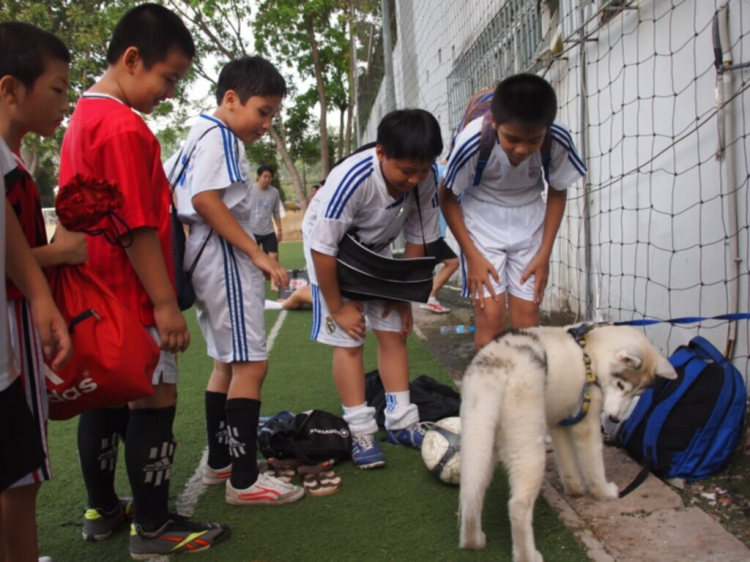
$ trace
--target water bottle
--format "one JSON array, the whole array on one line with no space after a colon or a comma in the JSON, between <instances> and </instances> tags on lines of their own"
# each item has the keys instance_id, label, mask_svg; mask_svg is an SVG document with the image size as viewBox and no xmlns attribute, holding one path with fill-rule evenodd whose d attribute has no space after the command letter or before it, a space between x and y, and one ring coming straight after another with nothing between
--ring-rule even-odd
<instances>
[{"instance_id":1,"label":"water bottle","mask_svg":"<svg viewBox=\"0 0 750 562\"><path fill-rule=\"evenodd\" d=\"M474 325L445 325L440 327L440 331L441 335L456 335L463 334L474 333L475 329Z\"/></svg>"}]
</instances>

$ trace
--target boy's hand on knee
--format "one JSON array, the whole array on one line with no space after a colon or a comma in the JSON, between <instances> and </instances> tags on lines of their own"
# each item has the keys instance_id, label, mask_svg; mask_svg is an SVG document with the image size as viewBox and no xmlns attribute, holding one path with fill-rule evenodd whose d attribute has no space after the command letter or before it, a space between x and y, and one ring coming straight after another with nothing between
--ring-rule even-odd
<instances>
[{"instance_id":1,"label":"boy's hand on knee","mask_svg":"<svg viewBox=\"0 0 750 562\"><path fill-rule=\"evenodd\" d=\"M336 313L332 313L333 318L338 325L343 329L352 337L357 340L363 339L365 335L366 325L362 303L354 301L347 301Z\"/></svg>"},{"instance_id":2,"label":"boy's hand on knee","mask_svg":"<svg viewBox=\"0 0 750 562\"><path fill-rule=\"evenodd\" d=\"M497 302L497 297L494 291L493 285L490 280L490 276L495 279L495 283L499 283L499 275L491 262L481 255L477 255L471 259L467 257L467 283L470 296L475 307L479 303L480 308L484 309L484 288L486 287L490 294L493 300Z\"/></svg>"},{"instance_id":3,"label":"boy's hand on knee","mask_svg":"<svg viewBox=\"0 0 750 562\"><path fill-rule=\"evenodd\" d=\"M401 316L401 329L399 333L403 338L407 338L411 332L413 327L413 317L411 304L403 302L391 301L386 304L385 309L382 315L382 318L386 318L391 312L395 311Z\"/></svg>"},{"instance_id":4,"label":"boy's hand on knee","mask_svg":"<svg viewBox=\"0 0 750 562\"><path fill-rule=\"evenodd\" d=\"M524 284L533 274L535 279L534 292L534 304L541 304L548 280L549 272L549 260L547 257L537 254L530 263L520 279L520 283Z\"/></svg>"},{"instance_id":5,"label":"boy's hand on knee","mask_svg":"<svg viewBox=\"0 0 750 562\"><path fill-rule=\"evenodd\" d=\"M175 300L166 304L160 305L154 307L154 315L160 339L160 349L172 353L183 352L188 348L190 341L190 334L185 320Z\"/></svg>"},{"instance_id":6,"label":"boy's hand on knee","mask_svg":"<svg viewBox=\"0 0 750 562\"><path fill-rule=\"evenodd\" d=\"M276 261L263 252L261 252L252 257L252 263L261 270L266 278L271 280L277 285L284 288L287 288L289 284L289 279L287 270Z\"/></svg>"}]
</instances>

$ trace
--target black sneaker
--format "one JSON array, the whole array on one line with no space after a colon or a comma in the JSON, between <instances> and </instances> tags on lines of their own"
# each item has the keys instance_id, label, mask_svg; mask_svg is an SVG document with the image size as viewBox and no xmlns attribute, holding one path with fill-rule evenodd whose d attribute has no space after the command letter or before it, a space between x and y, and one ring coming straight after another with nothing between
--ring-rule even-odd
<instances>
[{"instance_id":1,"label":"black sneaker","mask_svg":"<svg viewBox=\"0 0 750 562\"><path fill-rule=\"evenodd\" d=\"M114 510L107 512L94 508L86 508L83 518L82 536L84 540L91 541L100 541L109 538L113 533L115 529L121 522L132 519L134 515L132 500L131 498L120 498L118 506Z\"/></svg>"},{"instance_id":2,"label":"black sneaker","mask_svg":"<svg viewBox=\"0 0 750 562\"><path fill-rule=\"evenodd\" d=\"M148 560L156 557L187 552L192 553L206 550L228 539L230 535L230 529L227 525L211 523L199 523L177 514L170 514L170 519L160 528L153 532L145 532L135 523L131 525L129 548L131 557L135 560Z\"/></svg>"}]
</instances>

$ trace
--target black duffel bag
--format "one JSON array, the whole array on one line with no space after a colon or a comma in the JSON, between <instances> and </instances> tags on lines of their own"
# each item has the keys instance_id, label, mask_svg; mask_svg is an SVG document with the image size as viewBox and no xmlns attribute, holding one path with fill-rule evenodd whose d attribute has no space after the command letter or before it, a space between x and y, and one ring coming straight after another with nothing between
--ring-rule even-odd
<instances>
[{"instance_id":1,"label":"black duffel bag","mask_svg":"<svg viewBox=\"0 0 750 562\"><path fill-rule=\"evenodd\" d=\"M321 410L310 410L296 415L289 412L282 412L273 417L258 431L258 449L268 459L296 459L300 464L309 466L328 461L339 462L351 458L352 440L348 425L342 418Z\"/></svg>"}]
</instances>

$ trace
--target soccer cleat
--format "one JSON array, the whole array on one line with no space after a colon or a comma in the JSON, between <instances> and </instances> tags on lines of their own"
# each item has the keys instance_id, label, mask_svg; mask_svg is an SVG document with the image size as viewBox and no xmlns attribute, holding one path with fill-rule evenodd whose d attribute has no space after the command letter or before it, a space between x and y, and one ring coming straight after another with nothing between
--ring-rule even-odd
<instances>
[{"instance_id":1,"label":"soccer cleat","mask_svg":"<svg viewBox=\"0 0 750 562\"><path fill-rule=\"evenodd\" d=\"M352 460L356 466L363 469L367 469L381 467L386 464L385 458L377 443L373 434L367 435L352 435L353 446L352 447Z\"/></svg>"},{"instance_id":2,"label":"soccer cleat","mask_svg":"<svg viewBox=\"0 0 750 562\"><path fill-rule=\"evenodd\" d=\"M260 473L255 483L247 489L237 489L232 486L231 480L227 480L225 498L227 504L237 506L264 505L281 505L294 502L304 497L305 493L302 487L286 483L266 473Z\"/></svg>"},{"instance_id":3,"label":"soccer cleat","mask_svg":"<svg viewBox=\"0 0 750 562\"><path fill-rule=\"evenodd\" d=\"M115 529L121 522L132 519L134 514L133 506L131 498L122 498L115 509L109 512L105 512L99 509L91 508L86 508L83 518L82 536L85 541L100 541L109 538L113 533Z\"/></svg>"},{"instance_id":4,"label":"soccer cleat","mask_svg":"<svg viewBox=\"0 0 750 562\"><path fill-rule=\"evenodd\" d=\"M437 300L431 300L426 303L420 305L420 309L430 311L437 314L442 314L449 313L450 309L442 306Z\"/></svg>"},{"instance_id":5,"label":"soccer cleat","mask_svg":"<svg viewBox=\"0 0 750 562\"><path fill-rule=\"evenodd\" d=\"M213 469L206 463L202 468L202 483L207 486L222 484L232 475L232 467L231 462L228 466L221 469Z\"/></svg>"},{"instance_id":6,"label":"soccer cleat","mask_svg":"<svg viewBox=\"0 0 750 562\"><path fill-rule=\"evenodd\" d=\"M387 430L387 439L390 444L397 445L409 446L417 449L421 448L425 433L429 427L429 424L423 423L416 423L406 428L397 430Z\"/></svg>"},{"instance_id":7,"label":"soccer cleat","mask_svg":"<svg viewBox=\"0 0 750 562\"><path fill-rule=\"evenodd\" d=\"M131 528L129 547L131 557L135 560L147 560L166 555L204 551L226 540L230 535L230 529L227 525L211 523L198 523L178 514L170 514L169 520L159 529L151 533L143 531L138 525L132 523Z\"/></svg>"}]
</instances>

